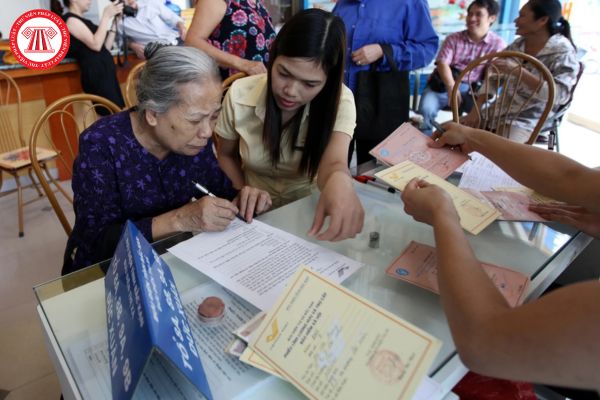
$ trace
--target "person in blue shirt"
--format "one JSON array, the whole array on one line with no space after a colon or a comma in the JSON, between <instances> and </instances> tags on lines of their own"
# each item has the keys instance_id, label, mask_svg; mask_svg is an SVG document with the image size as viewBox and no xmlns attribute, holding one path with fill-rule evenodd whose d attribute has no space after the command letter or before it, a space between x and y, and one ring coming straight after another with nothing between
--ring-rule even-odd
<instances>
[{"instance_id":1,"label":"person in blue shirt","mask_svg":"<svg viewBox=\"0 0 600 400\"><path fill-rule=\"evenodd\" d=\"M389 70L389 65L384 55L380 44L388 44L392 47L394 60L400 70L410 71L430 64L438 50L438 37L432 25L428 4L426 0L339 0L334 8L333 13L341 17L346 26L347 36L347 53L345 77L345 83L353 92L356 97L357 72L368 69L370 64L384 57L379 68L383 71ZM369 160L368 151L376 145L378 141L364 140L356 139L357 159L359 164ZM350 154L352 154L354 146L350 146Z\"/></svg>"}]
</instances>

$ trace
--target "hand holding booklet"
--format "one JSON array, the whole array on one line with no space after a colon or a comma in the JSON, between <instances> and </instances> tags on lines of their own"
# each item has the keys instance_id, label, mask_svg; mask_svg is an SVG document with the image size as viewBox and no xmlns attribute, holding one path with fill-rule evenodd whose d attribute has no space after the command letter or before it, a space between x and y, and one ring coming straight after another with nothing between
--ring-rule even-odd
<instances>
[{"instance_id":1,"label":"hand holding booklet","mask_svg":"<svg viewBox=\"0 0 600 400\"><path fill-rule=\"evenodd\" d=\"M303 266L293 277L286 288L253 336L250 346L262 359L310 399L366 399L375 395L379 399L410 399L428 370L441 345L440 341L425 332Z\"/></svg>"},{"instance_id":2,"label":"hand holding booklet","mask_svg":"<svg viewBox=\"0 0 600 400\"><path fill-rule=\"evenodd\" d=\"M388 275L394 278L409 282L438 294L439 294L439 288L437 276L437 261L435 248L427 245L412 241L399 257L393 261L386 271ZM529 283L529 278L525 275L519 272L511 270L507 268L485 263L482 263L482 267L494 284L502 294L507 301L509 305L513 307L519 305L524 301L525 293Z\"/></svg>"},{"instance_id":3,"label":"hand holding booklet","mask_svg":"<svg viewBox=\"0 0 600 400\"><path fill-rule=\"evenodd\" d=\"M488 204L483 202L474 196L460 189L436 175L415 164L410 161L406 161L402 163L384 170L377 173L376 177L381 179L390 185L402 191L411 179L418 178L441 187L450 195L460 218L460 223L463 228L475 236L502 214Z\"/></svg>"},{"instance_id":4,"label":"hand holding booklet","mask_svg":"<svg viewBox=\"0 0 600 400\"><path fill-rule=\"evenodd\" d=\"M453 150L447 147L441 148L432 148L428 145L434 142L432 139L418 130L409 123L404 123L385 139L369 152L370 154L386 165L391 166L396 165L404 161L409 160L422 167L445 179L469 158L459 151Z\"/></svg>"}]
</instances>

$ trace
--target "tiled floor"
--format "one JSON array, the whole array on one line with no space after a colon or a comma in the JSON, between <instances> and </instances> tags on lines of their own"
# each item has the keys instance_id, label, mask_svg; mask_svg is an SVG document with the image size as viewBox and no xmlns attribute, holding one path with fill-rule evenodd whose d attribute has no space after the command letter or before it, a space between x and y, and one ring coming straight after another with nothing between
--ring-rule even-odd
<instances>
[{"instance_id":1,"label":"tiled floor","mask_svg":"<svg viewBox=\"0 0 600 400\"><path fill-rule=\"evenodd\" d=\"M11 400L30 399L51 399L58 400L60 396L60 387L47 353L39 319L35 308L36 302L32 289L33 286L57 277L60 273L61 261L67 237L50 206L49 202L44 198L25 207L25 237L18 238L16 193L0 198L0 399L4 397L3 391L9 392L6 398ZM38 196L33 189L29 189L25 191L26 199ZM67 204L66 200L59 197L60 203ZM73 214L72 209L69 213L71 219Z\"/></svg>"},{"instance_id":2,"label":"tiled floor","mask_svg":"<svg viewBox=\"0 0 600 400\"><path fill-rule=\"evenodd\" d=\"M59 276L66 236L48 202L44 199L25 208L25 237L17 238L16 193L0 198L0 400L9 392L7 399L51 399L58 400L60 396L59 384L47 354L38 317L35 310L36 303L32 290L33 286ZM598 154L600 147L600 134L588 130L572 124L566 121L561 128L561 152L589 166L600 166ZM578 90L578 95L572 111L586 114L593 119L597 120L590 108L590 103L580 99L594 99L598 84L594 85L592 80L598 76L591 76L589 82L584 81ZM34 190L27 190L27 196L35 196ZM443 120L445 116L441 115L439 120ZM59 196L62 202L67 202Z\"/></svg>"}]
</instances>

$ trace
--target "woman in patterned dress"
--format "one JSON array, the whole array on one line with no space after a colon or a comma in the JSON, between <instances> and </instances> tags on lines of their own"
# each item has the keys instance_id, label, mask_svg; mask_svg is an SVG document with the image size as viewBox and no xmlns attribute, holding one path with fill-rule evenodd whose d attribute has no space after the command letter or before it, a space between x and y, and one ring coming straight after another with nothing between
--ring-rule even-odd
<instances>
[{"instance_id":1,"label":"woman in patterned dress","mask_svg":"<svg viewBox=\"0 0 600 400\"><path fill-rule=\"evenodd\" d=\"M221 68L221 76L225 78L237 72L244 72L249 75L253 75L267 72L264 64L268 63L270 46L275 36L275 31L268 11L260 0L198 0L192 22L186 38L186 45L195 47L203 51L215 59Z\"/></svg>"}]
</instances>

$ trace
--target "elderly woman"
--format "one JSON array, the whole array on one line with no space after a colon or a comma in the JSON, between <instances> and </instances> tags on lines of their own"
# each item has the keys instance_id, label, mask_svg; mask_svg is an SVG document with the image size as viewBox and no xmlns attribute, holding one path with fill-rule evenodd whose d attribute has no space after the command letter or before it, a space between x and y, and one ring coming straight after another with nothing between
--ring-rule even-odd
<instances>
[{"instance_id":1,"label":"elderly woman","mask_svg":"<svg viewBox=\"0 0 600 400\"><path fill-rule=\"evenodd\" d=\"M221 170L213 153L210 138L221 107L221 80L216 63L204 53L194 48L178 47L151 48L146 54L147 62L139 77L137 91L138 107L99 120L81 135L79 154L75 162L72 186L74 191L75 225L66 247L63 275L112 256L125 221L131 219L150 242L177 232L193 230L214 231L224 230L239 211L250 222L253 215L269 209L271 202L269 195L264 191L245 186L238 192ZM202 184L217 197L204 196L194 187L193 181ZM199 200L191 201L196 196Z\"/></svg>"}]
</instances>

